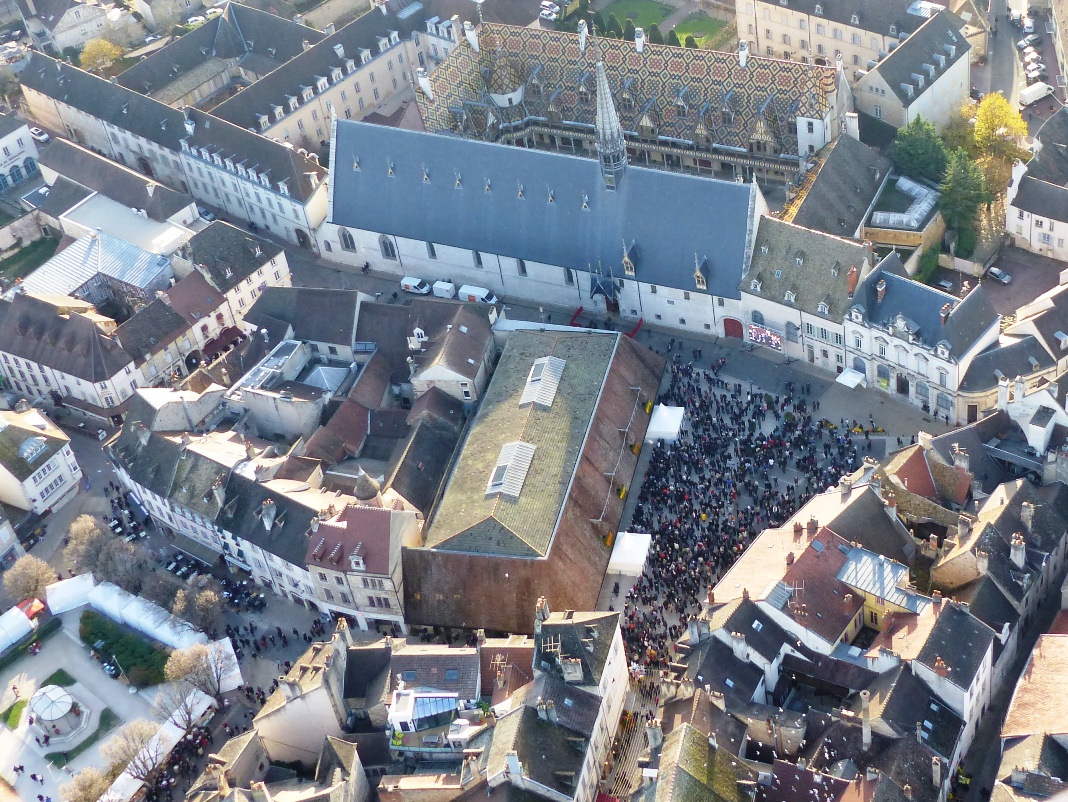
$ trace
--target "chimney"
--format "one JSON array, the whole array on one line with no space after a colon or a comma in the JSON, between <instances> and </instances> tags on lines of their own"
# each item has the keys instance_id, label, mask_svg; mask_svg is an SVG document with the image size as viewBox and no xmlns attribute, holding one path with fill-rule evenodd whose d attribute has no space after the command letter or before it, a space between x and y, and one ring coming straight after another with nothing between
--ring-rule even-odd
<instances>
[{"instance_id":1,"label":"chimney","mask_svg":"<svg viewBox=\"0 0 1068 802\"><path fill-rule=\"evenodd\" d=\"M743 587L742 592L742 597L744 601L750 601L750 595L747 587Z\"/></svg>"},{"instance_id":2,"label":"chimney","mask_svg":"<svg viewBox=\"0 0 1068 802\"><path fill-rule=\"evenodd\" d=\"M941 759L937 756L932 756L931 762L932 774L932 784L938 790L941 786L941 777L942 773L941 768Z\"/></svg>"},{"instance_id":3,"label":"chimney","mask_svg":"<svg viewBox=\"0 0 1068 802\"><path fill-rule=\"evenodd\" d=\"M745 634L740 632L735 631L731 633L731 643L735 657L743 662L748 660L748 652Z\"/></svg>"},{"instance_id":4,"label":"chimney","mask_svg":"<svg viewBox=\"0 0 1068 802\"><path fill-rule=\"evenodd\" d=\"M648 722L645 729L649 748L653 750L657 749L663 743L663 732L660 720L654 718Z\"/></svg>"},{"instance_id":5,"label":"chimney","mask_svg":"<svg viewBox=\"0 0 1068 802\"><path fill-rule=\"evenodd\" d=\"M645 44L645 37L643 28L639 27L635 29L635 43L637 52L642 54Z\"/></svg>"},{"instance_id":6,"label":"chimney","mask_svg":"<svg viewBox=\"0 0 1068 802\"><path fill-rule=\"evenodd\" d=\"M589 32L588 25L585 19L581 19L578 24L577 30L579 37L579 41L580 53L584 55Z\"/></svg>"},{"instance_id":7,"label":"chimney","mask_svg":"<svg viewBox=\"0 0 1068 802\"><path fill-rule=\"evenodd\" d=\"M281 690L287 701L299 697L302 693L302 689L299 682L282 678L278 681L279 689Z\"/></svg>"},{"instance_id":8,"label":"chimney","mask_svg":"<svg viewBox=\"0 0 1068 802\"><path fill-rule=\"evenodd\" d=\"M948 322L952 308L951 304L948 302L941 307L940 312L941 322L943 326Z\"/></svg>"},{"instance_id":9,"label":"chimney","mask_svg":"<svg viewBox=\"0 0 1068 802\"><path fill-rule=\"evenodd\" d=\"M1021 533L1017 533L1011 538L1010 553L1010 559L1017 568L1022 569L1025 567L1026 555L1025 542Z\"/></svg>"},{"instance_id":10,"label":"chimney","mask_svg":"<svg viewBox=\"0 0 1068 802\"><path fill-rule=\"evenodd\" d=\"M536 703L537 716L544 721L548 721L548 717L547 706L541 697L539 696Z\"/></svg>"},{"instance_id":11,"label":"chimney","mask_svg":"<svg viewBox=\"0 0 1068 802\"><path fill-rule=\"evenodd\" d=\"M696 647L699 642L699 631L696 617L690 617L687 622L687 630L689 638L689 643L691 647Z\"/></svg>"},{"instance_id":12,"label":"chimney","mask_svg":"<svg viewBox=\"0 0 1068 802\"><path fill-rule=\"evenodd\" d=\"M807 534L810 538L814 538L818 530L818 524L817 519L812 515L807 522Z\"/></svg>"},{"instance_id":13,"label":"chimney","mask_svg":"<svg viewBox=\"0 0 1068 802\"><path fill-rule=\"evenodd\" d=\"M715 605L715 597L714 588L710 586L707 591L707 606L711 607Z\"/></svg>"},{"instance_id":14,"label":"chimney","mask_svg":"<svg viewBox=\"0 0 1068 802\"><path fill-rule=\"evenodd\" d=\"M748 54L749 56L748 43L744 40L739 40L738 57L740 67L745 68L747 64Z\"/></svg>"},{"instance_id":15,"label":"chimney","mask_svg":"<svg viewBox=\"0 0 1068 802\"><path fill-rule=\"evenodd\" d=\"M962 514L958 518L957 531L958 537L958 541L962 540L970 534L972 526L972 520L967 516Z\"/></svg>"},{"instance_id":16,"label":"chimney","mask_svg":"<svg viewBox=\"0 0 1068 802\"><path fill-rule=\"evenodd\" d=\"M889 492L888 496L884 501L884 508L887 514L892 520L896 518L896 497L893 492Z\"/></svg>"},{"instance_id":17,"label":"chimney","mask_svg":"<svg viewBox=\"0 0 1068 802\"><path fill-rule=\"evenodd\" d=\"M847 273L847 292L848 298L853 298L859 279L859 271L856 265L852 265Z\"/></svg>"},{"instance_id":18,"label":"chimney","mask_svg":"<svg viewBox=\"0 0 1068 802\"><path fill-rule=\"evenodd\" d=\"M793 525L794 540L801 540L804 529L803 525L799 521L795 521Z\"/></svg>"},{"instance_id":19,"label":"chimney","mask_svg":"<svg viewBox=\"0 0 1068 802\"><path fill-rule=\"evenodd\" d=\"M939 590L935 589L932 593L932 597L933 603L937 611L941 606L943 599L943 593Z\"/></svg>"},{"instance_id":20,"label":"chimney","mask_svg":"<svg viewBox=\"0 0 1068 802\"><path fill-rule=\"evenodd\" d=\"M1023 400L1026 394L1026 382L1021 376L1017 376L1014 381L1014 400L1018 402Z\"/></svg>"},{"instance_id":21,"label":"chimney","mask_svg":"<svg viewBox=\"0 0 1068 802\"><path fill-rule=\"evenodd\" d=\"M944 678L948 676L951 671L941 656L936 656L934 670L940 677ZM920 731L921 725L917 721L917 739L920 740Z\"/></svg>"},{"instance_id":22,"label":"chimney","mask_svg":"<svg viewBox=\"0 0 1068 802\"><path fill-rule=\"evenodd\" d=\"M429 101L434 102L434 95L428 72L425 68L418 68L416 71L417 86L426 96Z\"/></svg>"},{"instance_id":23,"label":"chimney","mask_svg":"<svg viewBox=\"0 0 1068 802\"><path fill-rule=\"evenodd\" d=\"M1055 381L1052 381L1047 384L1046 389L1050 394L1053 399L1056 400L1059 394L1059 383Z\"/></svg>"},{"instance_id":24,"label":"chimney","mask_svg":"<svg viewBox=\"0 0 1068 802\"><path fill-rule=\"evenodd\" d=\"M547 713L547 720L554 725L559 723L558 713L555 706L555 702L553 700L549 700L545 705Z\"/></svg>"},{"instance_id":25,"label":"chimney","mask_svg":"<svg viewBox=\"0 0 1068 802\"><path fill-rule=\"evenodd\" d=\"M1011 632L1009 622L1005 621L1003 625L1002 629L998 636L1000 641L1002 645L1006 644Z\"/></svg>"},{"instance_id":26,"label":"chimney","mask_svg":"<svg viewBox=\"0 0 1068 802\"><path fill-rule=\"evenodd\" d=\"M849 497L851 493L852 481L849 477L842 477L840 481L841 494L843 499Z\"/></svg>"},{"instance_id":27,"label":"chimney","mask_svg":"<svg viewBox=\"0 0 1068 802\"><path fill-rule=\"evenodd\" d=\"M928 549L936 554L938 552L939 548L937 535L932 533L928 539Z\"/></svg>"},{"instance_id":28,"label":"chimney","mask_svg":"<svg viewBox=\"0 0 1068 802\"><path fill-rule=\"evenodd\" d=\"M903 793L907 801L908 800L913 800L913 794L911 785L906 784L903 788Z\"/></svg>"},{"instance_id":29,"label":"chimney","mask_svg":"<svg viewBox=\"0 0 1068 802\"><path fill-rule=\"evenodd\" d=\"M216 502L220 507L224 505L225 501L224 477L220 475L212 484L212 493Z\"/></svg>"},{"instance_id":30,"label":"chimney","mask_svg":"<svg viewBox=\"0 0 1068 802\"><path fill-rule=\"evenodd\" d=\"M922 744L923 741L922 736L922 723L918 720L915 725L915 734L917 742Z\"/></svg>"},{"instance_id":31,"label":"chimney","mask_svg":"<svg viewBox=\"0 0 1068 802\"><path fill-rule=\"evenodd\" d=\"M1021 520L1026 530L1029 534L1033 534L1033 527L1036 505L1029 501L1024 501L1021 506L1020 514Z\"/></svg>"},{"instance_id":32,"label":"chimney","mask_svg":"<svg viewBox=\"0 0 1068 802\"><path fill-rule=\"evenodd\" d=\"M865 689L860 691L861 704L862 708L862 745L863 751L867 752L871 749L872 743L872 734L869 702L870 704L870 691Z\"/></svg>"},{"instance_id":33,"label":"chimney","mask_svg":"<svg viewBox=\"0 0 1068 802\"><path fill-rule=\"evenodd\" d=\"M887 290L887 285L884 279L880 279L876 285L877 297L877 302L881 302L884 298Z\"/></svg>"},{"instance_id":34,"label":"chimney","mask_svg":"<svg viewBox=\"0 0 1068 802\"><path fill-rule=\"evenodd\" d=\"M1008 378L1003 376L998 380L997 403L997 409L1006 410L1008 405L1008 394L1009 382Z\"/></svg>"},{"instance_id":35,"label":"chimney","mask_svg":"<svg viewBox=\"0 0 1068 802\"><path fill-rule=\"evenodd\" d=\"M305 51L310 50L311 46L310 42L309 41L305 39L306 40L302 40L302 49Z\"/></svg>"},{"instance_id":36,"label":"chimney","mask_svg":"<svg viewBox=\"0 0 1068 802\"><path fill-rule=\"evenodd\" d=\"M970 458L967 450L961 447L958 443L954 443L951 448L952 457L954 466L970 472Z\"/></svg>"},{"instance_id":37,"label":"chimney","mask_svg":"<svg viewBox=\"0 0 1068 802\"><path fill-rule=\"evenodd\" d=\"M980 576L984 576L988 573L989 567L989 553L984 550L980 549L975 552L977 572Z\"/></svg>"}]
</instances>

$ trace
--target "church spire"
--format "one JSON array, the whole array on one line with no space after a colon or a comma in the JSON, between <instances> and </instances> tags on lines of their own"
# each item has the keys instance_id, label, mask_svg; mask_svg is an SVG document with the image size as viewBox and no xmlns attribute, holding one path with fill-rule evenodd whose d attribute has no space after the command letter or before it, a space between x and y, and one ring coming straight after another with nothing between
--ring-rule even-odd
<instances>
[{"instance_id":1,"label":"church spire","mask_svg":"<svg viewBox=\"0 0 1068 802\"><path fill-rule=\"evenodd\" d=\"M597 57L596 68L596 136L603 178L608 189L615 190L623 176L627 160L625 139L609 86L600 46L594 30L594 45Z\"/></svg>"}]
</instances>

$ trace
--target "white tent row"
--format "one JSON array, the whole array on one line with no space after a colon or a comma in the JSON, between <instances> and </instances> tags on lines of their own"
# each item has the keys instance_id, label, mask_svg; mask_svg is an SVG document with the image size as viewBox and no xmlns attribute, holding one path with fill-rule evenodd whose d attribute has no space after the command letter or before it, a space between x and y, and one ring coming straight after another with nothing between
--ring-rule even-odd
<instances>
[{"instance_id":1,"label":"white tent row","mask_svg":"<svg viewBox=\"0 0 1068 802\"><path fill-rule=\"evenodd\" d=\"M6 650L28 634L36 627L36 623L30 620L20 607L14 606L0 616L0 651Z\"/></svg>"},{"instance_id":2,"label":"white tent row","mask_svg":"<svg viewBox=\"0 0 1068 802\"><path fill-rule=\"evenodd\" d=\"M225 663L231 666L231 670L225 675L220 678L219 684L222 694L236 689L245 683L241 671L240 664L238 660L230 638L226 637L209 644L211 649L229 654L230 660ZM225 655L221 659L226 660Z\"/></svg>"},{"instance_id":3,"label":"white tent row","mask_svg":"<svg viewBox=\"0 0 1068 802\"><path fill-rule=\"evenodd\" d=\"M177 618L161 607L140 597L135 596L108 582L100 582L88 594L89 605L115 621L125 624L172 648L187 648L196 643L207 643L208 639L204 633L198 631L189 623Z\"/></svg>"},{"instance_id":4,"label":"white tent row","mask_svg":"<svg viewBox=\"0 0 1068 802\"><path fill-rule=\"evenodd\" d=\"M58 615L64 612L89 603L89 594L95 585L92 573L86 573L53 583L46 588L46 603L53 615Z\"/></svg>"},{"instance_id":5,"label":"white tent row","mask_svg":"<svg viewBox=\"0 0 1068 802\"><path fill-rule=\"evenodd\" d=\"M645 438L646 442L653 442L660 439L671 444L677 440L682 427L686 408L663 405L661 404L654 407Z\"/></svg>"},{"instance_id":6,"label":"white tent row","mask_svg":"<svg viewBox=\"0 0 1068 802\"><path fill-rule=\"evenodd\" d=\"M163 723L157 733L149 741L138 756L138 763L142 765L163 763L168 755L184 734L183 729L168 720ZM135 796L144 782L124 771L113 783L105 794L101 796L99 802L127 802Z\"/></svg>"}]
</instances>

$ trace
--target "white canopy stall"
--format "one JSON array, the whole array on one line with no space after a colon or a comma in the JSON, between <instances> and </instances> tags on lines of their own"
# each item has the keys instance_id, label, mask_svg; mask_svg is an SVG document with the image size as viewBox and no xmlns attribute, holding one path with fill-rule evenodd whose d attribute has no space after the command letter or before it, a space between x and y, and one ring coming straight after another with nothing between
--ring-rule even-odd
<instances>
[{"instance_id":1,"label":"white canopy stall","mask_svg":"<svg viewBox=\"0 0 1068 802\"><path fill-rule=\"evenodd\" d=\"M858 385L866 387L866 379L863 373L851 368L847 368L840 373L836 378L836 382L844 385L854 390Z\"/></svg>"},{"instance_id":2,"label":"white canopy stall","mask_svg":"<svg viewBox=\"0 0 1068 802\"><path fill-rule=\"evenodd\" d=\"M16 643L32 631L36 625L19 607L14 606L0 616L0 653Z\"/></svg>"},{"instance_id":3,"label":"white canopy stall","mask_svg":"<svg viewBox=\"0 0 1068 802\"><path fill-rule=\"evenodd\" d=\"M629 576L639 576L643 569L648 551L651 545L651 535L647 534L626 532L619 532L616 538L607 571L610 574L614 573Z\"/></svg>"},{"instance_id":4,"label":"white canopy stall","mask_svg":"<svg viewBox=\"0 0 1068 802\"><path fill-rule=\"evenodd\" d=\"M81 606L89 602L89 595L95 585L92 573L86 573L53 583L46 587L46 599L47 605L52 614L56 615Z\"/></svg>"},{"instance_id":5,"label":"white canopy stall","mask_svg":"<svg viewBox=\"0 0 1068 802\"><path fill-rule=\"evenodd\" d=\"M646 442L653 442L661 438L666 442L674 442L678 437L681 430L685 413L685 408L662 405L655 405L646 434Z\"/></svg>"}]
</instances>

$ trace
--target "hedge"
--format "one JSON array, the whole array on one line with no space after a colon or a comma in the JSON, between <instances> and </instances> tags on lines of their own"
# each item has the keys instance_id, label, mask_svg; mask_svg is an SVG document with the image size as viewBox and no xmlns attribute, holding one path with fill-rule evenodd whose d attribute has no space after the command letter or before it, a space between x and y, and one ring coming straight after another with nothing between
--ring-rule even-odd
<instances>
[{"instance_id":1,"label":"hedge","mask_svg":"<svg viewBox=\"0 0 1068 802\"><path fill-rule=\"evenodd\" d=\"M98 641L103 641L103 656L107 659L115 658L131 684L140 687L158 684L164 680L164 669L169 655L169 651L152 643L144 637L114 622L105 616L91 610L84 610L80 622L80 637L83 643L93 649Z\"/></svg>"}]
</instances>

